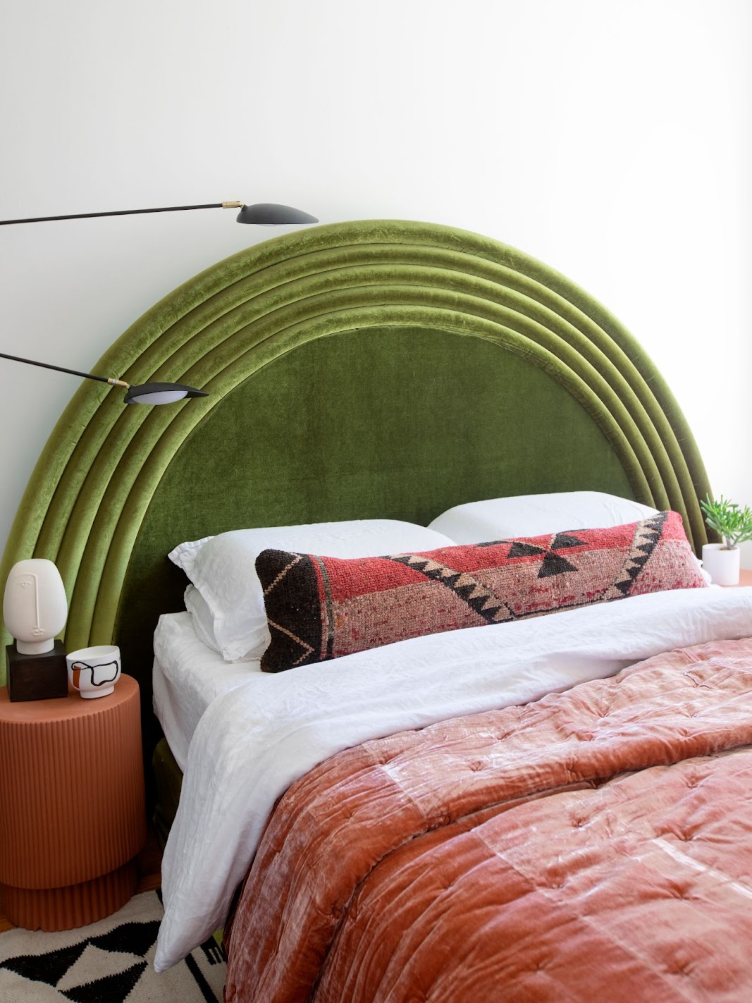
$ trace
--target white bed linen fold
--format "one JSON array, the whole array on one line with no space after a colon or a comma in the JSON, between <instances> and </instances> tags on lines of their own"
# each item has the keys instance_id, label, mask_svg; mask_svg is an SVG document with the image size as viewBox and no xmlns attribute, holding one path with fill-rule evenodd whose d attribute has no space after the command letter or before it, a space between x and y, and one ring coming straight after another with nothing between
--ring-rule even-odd
<instances>
[{"instance_id":1,"label":"white bed linen fold","mask_svg":"<svg viewBox=\"0 0 752 1003\"><path fill-rule=\"evenodd\" d=\"M227 662L200 640L195 631L192 616L187 611L163 615L155 639L155 657L152 676L153 682L153 706L171 750L181 770L185 771L190 741L201 717L209 705L217 696L243 684L261 671L259 660L236 663Z\"/></svg>"},{"instance_id":2,"label":"white bed linen fold","mask_svg":"<svg viewBox=\"0 0 752 1003\"><path fill-rule=\"evenodd\" d=\"M216 697L201 718L190 746L179 809L165 850L162 873L165 914L160 930L154 968L160 972L176 963L224 923L234 889L244 877L275 801L293 781L333 753L364 741L462 715L526 702L590 679L608 676L635 662L662 651L722 638L738 638L752 634L752 588L686 590L651 594L493 627L477 627L413 639L274 675L262 673L228 693Z\"/></svg>"}]
</instances>

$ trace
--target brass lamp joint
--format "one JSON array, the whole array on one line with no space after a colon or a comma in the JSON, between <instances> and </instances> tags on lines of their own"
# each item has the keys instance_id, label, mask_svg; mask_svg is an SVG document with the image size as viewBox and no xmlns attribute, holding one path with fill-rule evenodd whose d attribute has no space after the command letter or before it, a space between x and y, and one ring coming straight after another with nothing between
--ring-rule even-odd
<instances>
[{"instance_id":1,"label":"brass lamp joint","mask_svg":"<svg viewBox=\"0 0 752 1003\"><path fill-rule=\"evenodd\" d=\"M109 378L107 380L108 384L115 386L121 386L129 389L131 385L128 383L119 379Z\"/></svg>"},{"instance_id":2,"label":"brass lamp joint","mask_svg":"<svg viewBox=\"0 0 752 1003\"><path fill-rule=\"evenodd\" d=\"M222 208L242 208L243 203L238 201L226 201L221 203Z\"/></svg>"}]
</instances>

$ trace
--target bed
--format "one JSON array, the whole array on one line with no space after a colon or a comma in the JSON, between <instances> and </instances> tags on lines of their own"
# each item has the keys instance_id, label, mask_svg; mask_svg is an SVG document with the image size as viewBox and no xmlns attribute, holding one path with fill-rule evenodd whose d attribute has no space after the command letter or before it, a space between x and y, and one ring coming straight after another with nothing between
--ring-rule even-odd
<instances>
[{"instance_id":1,"label":"bed","mask_svg":"<svg viewBox=\"0 0 752 1003\"><path fill-rule=\"evenodd\" d=\"M749 945L750 823L744 808L752 602L748 590L696 589L633 598L496 627L430 635L273 675L207 652L211 682L179 683L180 662L155 677L156 702L176 749L160 744L164 772L182 780L183 794L165 854L166 915L158 964L165 967L227 917L237 888L243 886L229 930L228 1000L464 1000L502 984L509 999L577 999L608 998L747 999L751 988L742 957ZM180 544L241 529L369 519L397 520L425 527L441 513L477 500L587 490L678 513L695 552L708 540L698 500L710 487L694 441L671 394L638 343L601 306L565 278L526 255L482 236L432 224L360 220L282 236L218 263L164 299L122 336L96 366L135 383L167 379L205 388L211 396L174 409L129 409L97 386L81 386L51 437L26 491L2 566L31 555L55 559L70 594L67 648L116 641L141 688L147 753L160 737L152 712L152 635L161 615L184 653L198 643L182 601L187 579L165 556ZM646 788L663 791L661 820L621 833L617 806L644 803ZM583 846L568 842L552 857L557 818L593 837L593 867L565 870L563 859L582 860ZM561 678L546 690L516 658L535 653L555 661ZM707 856L678 852L674 840L701 819ZM519 683L500 696L492 670L501 660L515 665ZM585 923L582 903L600 899L603 908ZM301 721L298 701L327 713ZM480 674L472 685L456 672L459 664ZM680 826L665 806L680 803L685 813ZM407 664L411 682L395 700ZM423 788L418 776L439 755ZM265 732L242 723L263 716ZM224 844L203 842L210 829ZM367 703L377 723L358 713Z\"/></svg>"}]
</instances>

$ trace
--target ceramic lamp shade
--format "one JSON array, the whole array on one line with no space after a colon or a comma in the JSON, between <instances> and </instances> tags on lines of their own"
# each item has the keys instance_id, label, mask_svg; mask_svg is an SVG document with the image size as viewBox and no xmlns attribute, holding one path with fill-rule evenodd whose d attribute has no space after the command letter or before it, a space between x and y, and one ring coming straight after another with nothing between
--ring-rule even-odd
<instances>
[{"instance_id":1,"label":"ceramic lamp shade","mask_svg":"<svg viewBox=\"0 0 752 1003\"><path fill-rule=\"evenodd\" d=\"M64 585L58 570L53 562L45 559L26 559L15 564L9 573L4 593L3 616L7 628L16 640L16 648L20 653L30 655L43 654L53 650L55 637L64 627L67 616L67 603Z\"/></svg>"}]
</instances>

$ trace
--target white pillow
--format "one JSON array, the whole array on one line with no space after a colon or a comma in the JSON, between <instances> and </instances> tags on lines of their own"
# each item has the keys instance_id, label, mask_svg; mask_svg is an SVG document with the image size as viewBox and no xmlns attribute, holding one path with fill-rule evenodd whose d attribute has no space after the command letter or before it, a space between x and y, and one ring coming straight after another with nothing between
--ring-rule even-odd
<instances>
[{"instance_id":1,"label":"white pillow","mask_svg":"<svg viewBox=\"0 0 752 1003\"><path fill-rule=\"evenodd\" d=\"M596 528L609 528L640 520L656 514L658 510L640 503L605 493L592 491L576 491L498 498L456 506L444 512L429 524L430 528L449 535L459 544L483 543L498 539L529 537L575 529ZM700 560L696 559L703 577L709 585L711 578Z\"/></svg>"},{"instance_id":2,"label":"white pillow","mask_svg":"<svg viewBox=\"0 0 752 1003\"><path fill-rule=\"evenodd\" d=\"M208 604L196 587L192 585L188 585L185 590L184 599L186 610L191 614L192 624L197 637L206 645L216 652L221 655L222 653L214 634L214 617Z\"/></svg>"},{"instance_id":3,"label":"white pillow","mask_svg":"<svg viewBox=\"0 0 752 1003\"><path fill-rule=\"evenodd\" d=\"M344 558L379 556L386 554L428 550L454 545L454 541L435 530L396 520L358 520L295 526L239 530L180 544L167 556L183 569L197 591L186 591L186 606L192 614L197 634L204 639L211 637L215 643L207 642L228 661L260 659L270 641L261 586L255 571L255 561L261 551L269 548Z\"/></svg>"},{"instance_id":4,"label":"white pillow","mask_svg":"<svg viewBox=\"0 0 752 1003\"><path fill-rule=\"evenodd\" d=\"M640 520L656 514L658 510L634 501L596 491L576 491L498 498L456 506L444 512L429 524L429 528L448 535L459 544L482 543L498 539L529 537L572 529L609 528Z\"/></svg>"}]
</instances>

